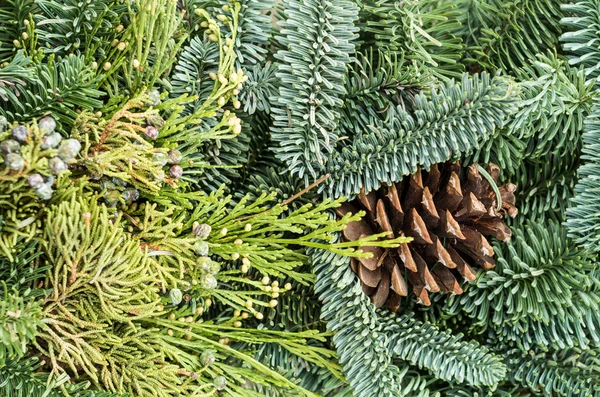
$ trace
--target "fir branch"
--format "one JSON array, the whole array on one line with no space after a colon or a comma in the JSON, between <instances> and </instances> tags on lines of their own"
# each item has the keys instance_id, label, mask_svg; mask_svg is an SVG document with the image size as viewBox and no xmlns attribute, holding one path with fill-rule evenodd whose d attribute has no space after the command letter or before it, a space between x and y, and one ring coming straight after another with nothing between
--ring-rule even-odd
<instances>
[{"instance_id":1,"label":"fir branch","mask_svg":"<svg viewBox=\"0 0 600 397\"><path fill-rule=\"evenodd\" d=\"M42 364L35 358L16 361L8 361L5 366L0 366L0 391L4 397L63 397L62 393L52 390L53 385L48 385L46 376L36 373L36 372Z\"/></svg>"},{"instance_id":2,"label":"fir branch","mask_svg":"<svg viewBox=\"0 0 600 397\"><path fill-rule=\"evenodd\" d=\"M567 219L566 224L570 236L589 251L597 253L600 248L600 223L597 222L600 205L597 194L600 188L598 177L598 172L600 157L600 105L596 102L593 106L590 114L585 121L585 131L583 135L582 159L586 162L577 170L578 182L575 188L575 195L567 212Z\"/></svg>"},{"instance_id":3,"label":"fir branch","mask_svg":"<svg viewBox=\"0 0 600 397\"><path fill-rule=\"evenodd\" d=\"M251 115L258 111L264 112L268 114L271 110L271 105L270 101L277 96L278 92L277 85L278 81L276 77L277 68L270 61L263 65L255 65L248 74L249 78L240 94L240 100L243 104L245 112Z\"/></svg>"},{"instance_id":4,"label":"fir branch","mask_svg":"<svg viewBox=\"0 0 600 397\"><path fill-rule=\"evenodd\" d=\"M396 318L390 317L384 330L388 339L388 343L393 352L394 356L422 369L428 369L437 379L464 384L479 386L494 386L505 376L506 369L500 357L494 355L474 341L462 342L462 334L454 335L447 331L442 331L430 324L413 320L410 315L403 315Z\"/></svg>"},{"instance_id":5,"label":"fir branch","mask_svg":"<svg viewBox=\"0 0 600 397\"><path fill-rule=\"evenodd\" d=\"M418 322L409 315L396 316L388 313L377 312L364 294L349 265L349 261L332 253L325 253L309 249L317 279L315 290L324 304L321 318L328 321L328 329L335 332L333 339L346 377L352 386L356 396L388 396L411 395L428 396L424 378L403 379L409 367L406 363L400 361L401 369L394 364L394 359L402 359L433 371L436 375L448 380L457 378L472 384L495 385L504 375L505 369L499 359L480 346L460 341L461 336L451 336L430 325ZM467 353L474 354L481 358L467 365L461 357ZM459 368L452 363L460 362L464 367ZM481 362L487 363L482 367Z\"/></svg>"},{"instance_id":6,"label":"fir branch","mask_svg":"<svg viewBox=\"0 0 600 397\"><path fill-rule=\"evenodd\" d=\"M27 345L31 343L36 337L38 328L42 326L42 313L39 302L34 302L27 292L21 293L16 290L7 288L3 280L0 284L0 293L2 297L0 304L0 367L6 364L7 360L19 360L27 351Z\"/></svg>"},{"instance_id":7,"label":"fir branch","mask_svg":"<svg viewBox=\"0 0 600 397\"><path fill-rule=\"evenodd\" d=\"M585 348L599 340L594 330L600 328L600 317L598 313L597 281L590 277L596 266L590 255L567 239L566 230L555 222L548 221L544 223L528 223L519 228L513 228L513 241L509 244L496 244L497 264L495 269L480 273L474 283L470 284L463 295L448 298L446 309L452 313L463 311L473 320L472 328L482 330L491 329L497 338L505 343L514 343L525 350L534 345L564 347L579 346Z\"/></svg>"},{"instance_id":8,"label":"fir branch","mask_svg":"<svg viewBox=\"0 0 600 397\"><path fill-rule=\"evenodd\" d=\"M34 82L33 70L28 67L31 63L30 59L24 55L23 51L19 51L11 61L0 69L0 99L5 102L17 100L21 93L20 87L23 87Z\"/></svg>"},{"instance_id":9,"label":"fir branch","mask_svg":"<svg viewBox=\"0 0 600 397\"><path fill-rule=\"evenodd\" d=\"M600 61L598 47L597 43L599 38L600 14L598 0L583 0L568 3L563 1L562 8L565 15L561 22L567 31L559 38L565 51L570 54L569 63L573 65L582 65L585 71L586 78L596 83L597 79L600 74Z\"/></svg>"},{"instance_id":10,"label":"fir branch","mask_svg":"<svg viewBox=\"0 0 600 397\"><path fill-rule=\"evenodd\" d=\"M333 254L311 249L309 253L317 279L315 288L323 303L322 319L328 321L328 329L334 332L333 341L337 350L340 363L356 397L377 396L383 397L402 396L413 396L426 397L430 394L424 387L426 382L418 377L404 378L409 366L399 367L393 363L385 333L374 309L362 291L349 267L349 261L342 257Z\"/></svg>"},{"instance_id":11,"label":"fir branch","mask_svg":"<svg viewBox=\"0 0 600 397\"><path fill-rule=\"evenodd\" d=\"M427 168L432 164L445 161L452 157L470 153L479 148L494 135L496 128L502 128L507 120L508 115L515 111L515 97L518 91L510 80L500 77L491 78L486 74L470 77L465 74L460 85L452 82L427 96L420 94L415 97L414 115L399 106L391 108L370 129L358 132L353 139L343 142L338 151L333 154L326 170L332 175L326 191L329 196L351 196L358 193L362 187L368 192L379 187L381 183L397 182L405 175L412 173L419 167Z\"/></svg>"},{"instance_id":12,"label":"fir branch","mask_svg":"<svg viewBox=\"0 0 600 397\"><path fill-rule=\"evenodd\" d=\"M586 350L570 349L548 353L532 351L528 354L514 350L508 352L508 365L510 369L509 376L512 382L528 387L532 392L545 397L552 397L556 396L565 397L600 397L600 372L598 368L599 361L597 349Z\"/></svg>"},{"instance_id":13,"label":"fir branch","mask_svg":"<svg viewBox=\"0 0 600 397\"><path fill-rule=\"evenodd\" d=\"M30 14L36 11L36 4L35 0L4 0L0 5L0 20L4 22L0 26L0 64L9 61L22 47L21 41L23 38L22 34L28 32L28 28L26 24L29 23L29 18Z\"/></svg>"},{"instance_id":14,"label":"fir branch","mask_svg":"<svg viewBox=\"0 0 600 397\"><path fill-rule=\"evenodd\" d=\"M106 391L88 390L89 384L85 383L81 383L76 385L67 384L68 377L64 376L58 379L48 381L48 375L42 372L38 372L43 362L40 362L38 358L34 357L17 361L9 361L6 366L0 368L0 391L3 397L130 397L124 394L120 395ZM63 385L66 390L66 394L58 388Z\"/></svg>"},{"instance_id":15,"label":"fir branch","mask_svg":"<svg viewBox=\"0 0 600 397\"><path fill-rule=\"evenodd\" d=\"M549 152L577 154L579 150L584 117L589 113L594 93L592 91L593 86L587 82L583 71L569 67L566 62L555 54L551 53L547 56L538 54L532 63L514 72L520 80L521 94L520 108L509 124L509 132L525 140L529 144L525 154L527 158L534 158L542 156Z\"/></svg>"},{"instance_id":16,"label":"fir branch","mask_svg":"<svg viewBox=\"0 0 600 397\"><path fill-rule=\"evenodd\" d=\"M238 27L238 37L235 43L237 68L248 70L255 65L264 65L268 52L267 46L270 42L272 26L272 19L270 13L275 5L275 0L241 0L240 17L240 23ZM221 3L228 4L228 2L222 0Z\"/></svg>"},{"instance_id":17,"label":"fir branch","mask_svg":"<svg viewBox=\"0 0 600 397\"><path fill-rule=\"evenodd\" d=\"M45 52L64 57L72 54L83 55L86 62L99 61L105 61L112 42L123 28L120 24L120 15L128 8L112 0L85 1L71 0L36 0L38 9L35 15L36 32L41 46Z\"/></svg>"},{"instance_id":18,"label":"fir branch","mask_svg":"<svg viewBox=\"0 0 600 397\"><path fill-rule=\"evenodd\" d=\"M522 165L527 147L527 143L510 133L507 128L496 130L493 137L488 140L484 145L465 158L464 163L466 164L481 163L486 164L491 162L498 165L502 171L502 176L503 180L509 180L511 176L517 173ZM517 192L521 194L527 194L525 188L518 188ZM523 212L523 207L518 204L519 211ZM537 191L530 191L529 193L533 194Z\"/></svg>"},{"instance_id":19,"label":"fir branch","mask_svg":"<svg viewBox=\"0 0 600 397\"><path fill-rule=\"evenodd\" d=\"M170 90L172 98L177 98L185 94L192 95L197 97L197 101L190 103L183 114L187 114L194 111L199 106L207 100L213 90L215 83L209 76L210 73L217 73L219 64L219 51L216 43L207 39L203 40L195 36L184 49L179 57L170 80Z\"/></svg>"},{"instance_id":20,"label":"fir branch","mask_svg":"<svg viewBox=\"0 0 600 397\"><path fill-rule=\"evenodd\" d=\"M544 54L556 48L561 30L560 20L563 15L560 9L562 0L516 0L508 2L501 0L461 0L456 2L460 16L459 20L461 24L454 33L463 39L467 49L464 59L465 64L473 63L471 69L475 71L483 69L491 72L500 69L510 71L528 64L530 59L534 58L536 54Z\"/></svg>"},{"instance_id":21,"label":"fir branch","mask_svg":"<svg viewBox=\"0 0 600 397\"><path fill-rule=\"evenodd\" d=\"M516 196L518 201L517 206L521 215L526 216L531 220L548 218L556 220L561 222L565 220L565 216L569 201L573 196L576 183L576 173L580 163L578 156L563 156L562 151L549 153L535 160L524 161L519 168L513 179L517 186Z\"/></svg>"},{"instance_id":22,"label":"fir branch","mask_svg":"<svg viewBox=\"0 0 600 397\"><path fill-rule=\"evenodd\" d=\"M275 153L280 160L287 165L290 172L308 183L309 179L316 179L325 165L336 144L339 115L338 109L342 106L342 97L345 93L343 82L350 56L354 50L355 29L354 21L357 17L357 8L353 3L346 1L312 0L306 3L295 0L284 0L287 21L280 21L281 32L278 37L279 45L283 48L275 56L279 63L277 76L280 80L279 96L273 104L274 123L271 130Z\"/></svg>"},{"instance_id":23,"label":"fir branch","mask_svg":"<svg viewBox=\"0 0 600 397\"><path fill-rule=\"evenodd\" d=\"M43 295L43 291L36 289L36 282L44 277L48 266L38 266L37 259L43 254L39 249L38 242L34 240L26 242L21 240L14 247L15 255L11 258L0 255L0 279L5 283L8 288L16 290L22 294L26 293L29 297L34 298Z\"/></svg>"},{"instance_id":24,"label":"fir branch","mask_svg":"<svg viewBox=\"0 0 600 397\"><path fill-rule=\"evenodd\" d=\"M406 56L409 61L428 66L431 73L441 78L460 77L465 67L458 61L462 58L463 48L462 40L451 33L461 24L458 20L460 13L453 3L434 0L385 1L377 0L367 0L361 2L360 19L361 37L363 41L363 47L367 46L385 50L400 56Z\"/></svg>"},{"instance_id":25,"label":"fir branch","mask_svg":"<svg viewBox=\"0 0 600 397\"><path fill-rule=\"evenodd\" d=\"M100 108L102 104L98 99L102 93L96 89L97 85L97 80L93 71L85 63L83 58L79 56L72 56L56 59L50 58L47 63L34 63L30 65L22 57L17 56L11 65L14 66L6 69L7 74L1 75L4 70L0 70L0 79L8 80L11 86L9 90L5 90L3 95L9 98L7 102L0 101L0 115L4 116L11 122L27 122L51 112L57 122L62 123L67 128L72 125L80 110L92 110ZM23 70L23 66L28 66L32 69L28 72Z\"/></svg>"},{"instance_id":26,"label":"fir branch","mask_svg":"<svg viewBox=\"0 0 600 397\"><path fill-rule=\"evenodd\" d=\"M408 111L412 111L416 102L415 98L420 92L429 90L434 84L433 76L424 67L416 67L408 63L405 59L392 54L370 51L365 53L359 53L356 61L350 65L346 82L347 93L340 123L341 134L344 139L352 138L361 131L367 130L369 126L377 123L390 107L399 106Z\"/></svg>"}]
</instances>

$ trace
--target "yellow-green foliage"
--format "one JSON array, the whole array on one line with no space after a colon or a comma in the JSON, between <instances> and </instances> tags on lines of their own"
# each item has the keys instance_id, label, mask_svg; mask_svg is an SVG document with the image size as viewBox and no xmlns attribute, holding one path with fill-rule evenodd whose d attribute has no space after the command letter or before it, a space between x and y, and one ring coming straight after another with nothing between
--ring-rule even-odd
<instances>
[{"instance_id":1,"label":"yellow-green foliage","mask_svg":"<svg viewBox=\"0 0 600 397\"><path fill-rule=\"evenodd\" d=\"M251 354L233 349L228 343L243 342L252 345L275 343L316 365L336 367L330 362L333 352L317 347L305 348L306 339L323 340L324 336L314 329L295 333L244 328L245 320L239 313L212 321L207 312L213 301L246 312L259 319L263 315L256 309L271 304L272 284L268 287L261 277L295 280L304 283L312 281L309 275L299 272L298 268L307 263L307 257L296 247L315 246L350 255L365 255L354 252L353 243L325 244L313 243L314 239L326 239L330 232L341 230L349 219L331 220L326 211L337 206L340 202L326 202L314 208L309 204L283 217L286 207L270 202L273 197L263 196L251 203L244 199L232 209L228 209L229 198L217 193L210 196L199 196L195 210L159 210L156 205L146 204L137 209L143 216L110 210L93 195L77 195L49 209L44 228L44 251L51 267L44 284L52 290L43 301L44 324L35 343L36 349L49 358L52 374L59 375L65 372L79 380L91 380L97 387L142 396L179 396L183 389L192 393L214 391L213 381L221 375L229 382L225 389L233 395L244 395L242 386L249 377L255 382L297 389L293 383L253 359ZM202 265L211 260L194 252L194 243L203 240L192 234L192 226L199 220L213 226L206 240L214 258L221 258L224 270L217 274L218 285L214 288L198 285ZM191 296L202 298L196 310L171 305L165 291L178 286ZM198 355L207 350L214 351L216 362L204 366ZM232 364L230 358L235 358L251 366L257 373ZM396 240L373 243L364 240L357 244L398 245ZM290 288L282 285L281 294Z\"/></svg>"}]
</instances>

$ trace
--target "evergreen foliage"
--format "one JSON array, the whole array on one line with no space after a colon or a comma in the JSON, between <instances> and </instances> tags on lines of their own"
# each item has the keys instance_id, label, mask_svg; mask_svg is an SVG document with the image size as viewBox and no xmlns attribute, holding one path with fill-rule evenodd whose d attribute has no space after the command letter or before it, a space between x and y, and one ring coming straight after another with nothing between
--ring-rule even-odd
<instances>
[{"instance_id":1,"label":"evergreen foliage","mask_svg":"<svg viewBox=\"0 0 600 397\"><path fill-rule=\"evenodd\" d=\"M0 302L0 366L4 365L7 360L13 360L18 359L24 355L27 351L27 345L33 341L37 335L37 329L42 326L41 317L41 309L38 302L34 302L26 296L22 296L15 290L10 290L3 284L0 292L3 296Z\"/></svg>"},{"instance_id":2,"label":"evergreen foliage","mask_svg":"<svg viewBox=\"0 0 600 397\"><path fill-rule=\"evenodd\" d=\"M507 2L500 0L479 0L475 1L461 0L455 3L459 6L457 12L461 23L456 30L456 35L462 38L466 48L464 60L476 70L484 69L489 70L512 70L529 64L530 60L538 54L544 54L556 47L562 30L560 20L562 16L561 10L562 0L516 0Z\"/></svg>"},{"instance_id":3,"label":"evergreen foliage","mask_svg":"<svg viewBox=\"0 0 600 397\"><path fill-rule=\"evenodd\" d=\"M553 221L542 223L530 223L513 230L513 241L508 245L496 244L497 264L495 269L480 274L464 295L451 297L445 306L449 312L463 311L473 321L471 328L492 332L495 337L507 343L514 343L524 351L536 345L560 348L579 346L586 348L592 343L598 343L597 330L600 326L600 318L598 314L598 280L594 275L596 265L592 257L580 248L574 246L566 236L566 229Z\"/></svg>"},{"instance_id":4,"label":"evergreen foliage","mask_svg":"<svg viewBox=\"0 0 600 397\"><path fill-rule=\"evenodd\" d=\"M43 64L36 64L31 68L24 69L31 62L20 52L7 67L0 72L0 80L7 82L8 89L0 90L3 101L0 101L0 114L12 121L26 122L52 112L61 123L71 126L77 116L76 109L94 110L100 108L102 104L98 99L102 93L96 89L97 83L94 74L90 67L85 64L83 57L75 56L55 59Z\"/></svg>"},{"instance_id":5,"label":"evergreen foliage","mask_svg":"<svg viewBox=\"0 0 600 397\"><path fill-rule=\"evenodd\" d=\"M596 103L585 122L585 131L583 135L583 150L582 159L587 162L578 169L578 182L574 189L576 194L573 199L571 207L567 211L567 226L572 237L576 238L578 242L591 251L597 252L598 248L597 244L600 239L600 226L598 223L598 208L600 204L597 197L597 193L600 186L598 179L599 175L598 170L599 162L598 152L599 144L598 138L600 123L600 107Z\"/></svg>"},{"instance_id":6,"label":"evergreen foliage","mask_svg":"<svg viewBox=\"0 0 600 397\"><path fill-rule=\"evenodd\" d=\"M452 32L460 26L460 13L452 2L424 1L385 2L377 0L368 0L361 3L360 18L361 38L365 47L376 48L392 52L400 56L405 55L409 60L429 66L432 73L442 78L449 76L460 78L465 67L460 62L464 46L460 37L455 36Z\"/></svg>"},{"instance_id":7,"label":"evergreen foliage","mask_svg":"<svg viewBox=\"0 0 600 397\"><path fill-rule=\"evenodd\" d=\"M307 3L294 0L284 1L286 20L278 22L281 28L278 44L285 50L278 51L276 55L280 85L276 105L272 109L274 117L272 132L273 142L277 144L274 148L278 158L287 165L291 173L305 180L316 179L324 167L338 140L337 127L340 116L339 111L345 91L343 83L350 57L354 49L355 29L354 24L358 11L356 5L349 1L313 0ZM297 41L301 37L310 38L306 41Z\"/></svg>"},{"instance_id":8,"label":"evergreen foliage","mask_svg":"<svg viewBox=\"0 0 600 397\"><path fill-rule=\"evenodd\" d=\"M451 82L441 86L429 96L422 94L416 95L414 109L410 113L401 106L391 107L378 119L371 119L366 130L357 131L354 137L344 142L328 163L327 170L331 176L327 193L333 196L350 196L359 192L361 187L370 192L382 183L396 182L420 167L428 169L430 165L473 152L492 136L497 128L503 127L509 114L515 111L516 86L507 78L498 76L493 78L485 74L471 77L465 74L460 83Z\"/></svg>"},{"instance_id":9,"label":"evergreen foliage","mask_svg":"<svg viewBox=\"0 0 600 397\"><path fill-rule=\"evenodd\" d=\"M594 0L563 3L562 8L565 14L561 21L567 31L560 37L564 48L569 55L569 63L576 65L580 65L584 67L586 77L590 80L595 81L599 74L598 68L600 64L597 41L598 41L598 26L600 22L600 16L598 10L598 2Z\"/></svg>"},{"instance_id":10,"label":"evergreen foliage","mask_svg":"<svg viewBox=\"0 0 600 397\"><path fill-rule=\"evenodd\" d=\"M598 100L600 1L592 0L5 0L0 1L0 395L8 397L535 397L600 397L600 268ZM428 269L415 262L418 271L461 295L440 294L429 284L430 307L425 307L401 286L410 264L403 259L394 274L384 254L430 229L438 237L443 226L453 225L449 213L480 252L461 252L482 266L471 269L447 260L442 249L417 248ZM483 176L491 191L480 199L497 201L483 217L469 194L481 187L474 175L455 185L442 173L446 197L428 200L420 182L433 183L430 166L447 161L499 165ZM394 313L375 308L368 296L392 289L401 298ZM467 280L450 288L439 279L441 266L454 264ZM334 218L335 209L356 197L368 212ZM487 215L508 210L515 198L519 216L487 225ZM403 230L375 235L363 225L386 226L386 219ZM369 273L384 265L391 280L378 276L376 288L368 284ZM400 212L385 185L393 182L402 199ZM488 229L500 231L485 241L477 238ZM445 230L442 245L455 235ZM370 211L382 199L383 211ZM411 192L425 200L410 201Z\"/></svg>"},{"instance_id":11,"label":"evergreen foliage","mask_svg":"<svg viewBox=\"0 0 600 397\"><path fill-rule=\"evenodd\" d=\"M411 372L409 364L431 371L436 377L449 381L465 382L471 385L494 385L504 376L506 369L500 359L475 342L464 342L461 335L452 335L448 332L441 331L431 324L421 323L408 314L397 316L376 312L361 289L345 258L317 250L310 250L317 277L315 289L323 302L322 318L327 321L328 329L334 332L333 342L337 347L346 376L352 386L355 396L433 395L425 388L426 380Z\"/></svg>"},{"instance_id":12,"label":"evergreen foliage","mask_svg":"<svg viewBox=\"0 0 600 397\"><path fill-rule=\"evenodd\" d=\"M546 56L538 54L535 61L515 72L521 82L522 98L519 111L512 120L509 128L511 134L517 134L529 144L525 154L526 158L538 158L552 152L565 153L578 153L581 146L581 135L583 131L583 122L585 117L589 112L592 100L592 85L587 82L584 71L570 68L566 61L553 54Z\"/></svg>"},{"instance_id":13,"label":"evergreen foliage","mask_svg":"<svg viewBox=\"0 0 600 397\"><path fill-rule=\"evenodd\" d=\"M600 395L597 349L581 351L576 349L570 349L551 353L538 353L532 352L526 355L517 351L510 352L508 364L511 368L511 380L527 387L537 395L548 397L553 396L575 397L594 396Z\"/></svg>"}]
</instances>

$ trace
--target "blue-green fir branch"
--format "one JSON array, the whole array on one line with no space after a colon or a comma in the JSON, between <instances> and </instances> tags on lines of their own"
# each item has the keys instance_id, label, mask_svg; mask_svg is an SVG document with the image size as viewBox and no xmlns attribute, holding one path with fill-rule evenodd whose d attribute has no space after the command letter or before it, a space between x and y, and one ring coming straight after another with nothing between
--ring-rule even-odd
<instances>
[{"instance_id":1,"label":"blue-green fir branch","mask_svg":"<svg viewBox=\"0 0 600 397\"><path fill-rule=\"evenodd\" d=\"M593 275L597 267L592 256L573 243L567 236L566 230L558 223L550 220L543 222L529 222L514 229L511 244L494 244L498 262L494 269L480 273L475 281L466 288L463 295L450 297L446 303L446 309L451 313L465 312L472 321L472 329L479 332L490 330L496 339L508 344L514 344L525 350L537 345L559 348L576 346L586 348L600 340L595 330L600 328L598 281Z\"/></svg>"},{"instance_id":2,"label":"blue-green fir branch","mask_svg":"<svg viewBox=\"0 0 600 397\"><path fill-rule=\"evenodd\" d=\"M311 248L309 252L317 278L315 290L323 303L322 318L328 322L327 328L335 333L333 341L337 349L340 362L356 396L431 396L426 387L426 380L409 371L411 365L430 371L439 378L477 385L495 385L503 378L506 369L499 358L474 342L463 342L461 335L452 335L447 331L441 331L435 326L417 321L409 314L397 316L391 313L377 311L362 290L357 277L350 268L348 259ZM474 361L464 360L465 356L478 357Z\"/></svg>"},{"instance_id":3,"label":"blue-green fir branch","mask_svg":"<svg viewBox=\"0 0 600 397\"><path fill-rule=\"evenodd\" d=\"M390 108L378 123L359 133L352 139L342 141L327 165L327 171L331 176L325 190L328 196L351 196L358 193L361 188L370 191L379 187L381 183L397 182L404 176L414 172L420 167L428 169L431 164L442 162L454 157L471 153L482 146L507 122L508 116L516 110L518 88L512 80L498 76L492 78L486 73L471 77L465 74L460 83L450 82L428 95L420 94L415 97L414 109L412 113L399 106Z\"/></svg>"},{"instance_id":4,"label":"blue-green fir branch","mask_svg":"<svg viewBox=\"0 0 600 397\"><path fill-rule=\"evenodd\" d=\"M595 252L600 251L600 224L599 220L600 202L599 194L600 190L600 104L595 103L590 114L585 121L585 130L583 137L582 159L585 163L577 171L578 181L575 187L575 196L572 200L571 205L567 210L567 218L566 225L569 231L569 235L574 238L580 244L590 251Z\"/></svg>"},{"instance_id":5,"label":"blue-green fir branch","mask_svg":"<svg viewBox=\"0 0 600 397\"><path fill-rule=\"evenodd\" d=\"M583 0L572 2L563 2L562 9L564 16L561 21L565 31L560 38L563 48L569 55L569 63L578 66L583 66L587 78L595 83L600 75L600 54L598 42L600 39L599 28L600 30L600 2L596 0Z\"/></svg>"},{"instance_id":6,"label":"blue-green fir branch","mask_svg":"<svg viewBox=\"0 0 600 397\"><path fill-rule=\"evenodd\" d=\"M337 128L345 91L344 82L347 66L354 51L355 26L358 10L354 3L347 1L313 0L303 2L296 0L283 0L287 20L278 22L281 30L277 38L282 49L275 56L278 61L279 94L272 104L274 120L271 130L275 154L286 165L291 173L305 180L317 179L335 148L338 138Z\"/></svg>"}]
</instances>

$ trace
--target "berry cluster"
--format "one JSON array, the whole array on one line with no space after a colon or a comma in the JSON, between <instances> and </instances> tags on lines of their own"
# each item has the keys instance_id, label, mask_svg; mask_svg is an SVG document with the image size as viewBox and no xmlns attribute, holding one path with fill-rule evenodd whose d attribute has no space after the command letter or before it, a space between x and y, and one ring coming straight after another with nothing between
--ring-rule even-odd
<instances>
[{"instance_id":1,"label":"berry cluster","mask_svg":"<svg viewBox=\"0 0 600 397\"><path fill-rule=\"evenodd\" d=\"M11 131L10 137L0 143L0 152L7 170L13 173L28 173L26 160L23 153L27 147L28 157L33 164L29 164L32 170L42 164L47 164L48 169L28 175L27 182L41 200L49 200L53 192L54 175L58 175L68 169L68 165L74 162L82 147L80 142L75 139L69 139L63 140L61 135L55 131L57 124L52 117L48 116L39 120L36 129L20 125L15 126ZM47 163L39 162L40 158L47 158ZM0 124L5 125L5 118ZM31 150L36 147L40 150Z\"/></svg>"},{"instance_id":2,"label":"berry cluster","mask_svg":"<svg viewBox=\"0 0 600 397\"><path fill-rule=\"evenodd\" d=\"M183 168L179 164L182 160L182 155L180 151L176 149L171 149L168 153L160 152L153 153L152 160L153 163L162 167L166 166L167 164L171 164L169 171L170 176L175 179L180 179L183 175Z\"/></svg>"},{"instance_id":3,"label":"berry cluster","mask_svg":"<svg viewBox=\"0 0 600 397\"><path fill-rule=\"evenodd\" d=\"M218 283L215 276L220 270L220 264L212 260L209 256L209 245L206 241L212 230L211 226L207 224L202 224L198 222L194 222L192 226L192 234L199 239L194 243L193 248L195 253L198 257L196 266L192 269L188 269L186 273L190 278L192 285L190 289L194 289L197 285L204 290L208 290L216 288ZM170 290L168 295L169 299L173 305L178 305L184 300L189 301L190 295L184 295L180 289L175 288Z\"/></svg>"},{"instance_id":4,"label":"berry cluster","mask_svg":"<svg viewBox=\"0 0 600 397\"><path fill-rule=\"evenodd\" d=\"M100 182L100 187L102 191L104 191L103 197L107 206L114 207L120 203L131 204L137 201L140 196L139 191L121 179L114 177L112 178L103 178Z\"/></svg>"}]
</instances>

